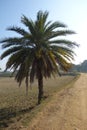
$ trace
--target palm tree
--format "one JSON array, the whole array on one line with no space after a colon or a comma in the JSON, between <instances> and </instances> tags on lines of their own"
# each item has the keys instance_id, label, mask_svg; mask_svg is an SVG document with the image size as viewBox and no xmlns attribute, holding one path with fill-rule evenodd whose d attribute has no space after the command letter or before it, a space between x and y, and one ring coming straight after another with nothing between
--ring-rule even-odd
<instances>
[{"instance_id":1,"label":"palm tree","mask_svg":"<svg viewBox=\"0 0 87 130\"><path fill-rule=\"evenodd\" d=\"M66 25L60 22L55 22L47 21L48 16L48 12L46 11L44 12L40 11L37 13L37 17L36 21L29 19L25 16L24 15L21 17L21 21L27 28L27 30L21 29L23 28L13 26L8 28L7 30L13 31L21 35L18 36L20 37L13 37L5 38L0 41L2 44L2 48L4 48L6 50L2 53L1 58L2 59L8 56L9 56L8 60L6 64L6 70L8 69L12 69L14 74L14 72L17 72L15 76L15 78L16 80L20 86L24 78L25 79L26 85L26 91L28 91L28 83L30 79L30 83L34 82L34 79L37 78L38 82L38 91L39 89L38 98L38 103L40 103L43 96L43 77L48 78L55 74L55 73L59 73L59 69L58 66L60 66L63 70L67 71L70 67L71 63L71 61L74 57L73 47L77 46L77 44L68 40L58 38L58 37L63 36L65 36L69 34L73 34L76 32L66 29L67 27Z\"/></svg>"}]
</instances>

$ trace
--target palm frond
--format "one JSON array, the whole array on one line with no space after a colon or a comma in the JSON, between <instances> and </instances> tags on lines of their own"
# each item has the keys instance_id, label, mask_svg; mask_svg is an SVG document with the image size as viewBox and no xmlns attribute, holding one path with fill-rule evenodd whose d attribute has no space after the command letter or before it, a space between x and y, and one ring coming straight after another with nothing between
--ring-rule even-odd
<instances>
[{"instance_id":1,"label":"palm frond","mask_svg":"<svg viewBox=\"0 0 87 130\"><path fill-rule=\"evenodd\" d=\"M31 84L34 80L36 73L36 68L37 70L36 66L37 68L36 63L36 59L34 59L32 63L30 74L30 82Z\"/></svg>"},{"instance_id":2,"label":"palm frond","mask_svg":"<svg viewBox=\"0 0 87 130\"><path fill-rule=\"evenodd\" d=\"M45 24L49 14L48 11L45 11L44 13L40 10L37 14L37 21L41 21L39 20L43 21L43 26Z\"/></svg>"},{"instance_id":3,"label":"palm frond","mask_svg":"<svg viewBox=\"0 0 87 130\"><path fill-rule=\"evenodd\" d=\"M21 28L16 26L17 27L13 26L8 28L7 29L7 30L16 32L21 35L26 36L24 35L28 35L28 32Z\"/></svg>"},{"instance_id":4,"label":"palm frond","mask_svg":"<svg viewBox=\"0 0 87 130\"><path fill-rule=\"evenodd\" d=\"M13 47L9 49L2 53L4 54L1 55L1 59L2 59L8 56L9 55L14 53L20 50L21 49L23 48L20 46L16 47Z\"/></svg>"},{"instance_id":5,"label":"palm frond","mask_svg":"<svg viewBox=\"0 0 87 130\"><path fill-rule=\"evenodd\" d=\"M23 15L21 18L21 22L28 27L29 30L31 34L35 35L35 30L34 26L35 26L33 21L28 19L27 17Z\"/></svg>"},{"instance_id":6,"label":"palm frond","mask_svg":"<svg viewBox=\"0 0 87 130\"><path fill-rule=\"evenodd\" d=\"M71 65L72 64L65 59L67 58L65 58L59 54L57 52L56 54L56 60L59 65L60 66L62 70L67 71L70 69Z\"/></svg>"},{"instance_id":7,"label":"palm frond","mask_svg":"<svg viewBox=\"0 0 87 130\"><path fill-rule=\"evenodd\" d=\"M4 38L4 39L0 41L0 43L4 43L2 45L2 48L6 48L17 45L21 45L22 41L22 38L19 38L16 37L12 38Z\"/></svg>"},{"instance_id":8,"label":"palm frond","mask_svg":"<svg viewBox=\"0 0 87 130\"><path fill-rule=\"evenodd\" d=\"M53 53L57 53L63 56L63 57L68 57L73 60L74 55L75 55L74 51L69 48L65 47L57 46L54 45L50 48L52 48ZM68 59L69 58L67 58L67 59Z\"/></svg>"},{"instance_id":9,"label":"palm frond","mask_svg":"<svg viewBox=\"0 0 87 130\"><path fill-rule=\"evenodd\" d=\"M66 25L60 22L55 22L50 25L49 23L47 27L46 32L53 31L56 29L58 29L59 27L62 28L68 27Z\"/></svg>"},{"instance_id":10,"label":"palm frond","mask_svg":"<svg viewBox=\"0 0 87 130\"><path fill-rule=\"evenodd\" d=\"M64 36L68 35L75 34L75 32L70 30L62 30L58 31L52 31L51 36L49 36L49 40L50 39L60 36Z\"/></svg>"},{"instance_id":11,"label":"palm frond","mask_svg":"<svg viewBox=\"0 0 87 130\"><path fill-rule=\"evenodd\" d=\"M59 40L52 40L48 42L52 45L56 44L57 47L57 45L70 47L72 48L78 46L76 47L80 46L75 42L69 41L70 40L61 39Z\"/></svg>"}]
</instances>

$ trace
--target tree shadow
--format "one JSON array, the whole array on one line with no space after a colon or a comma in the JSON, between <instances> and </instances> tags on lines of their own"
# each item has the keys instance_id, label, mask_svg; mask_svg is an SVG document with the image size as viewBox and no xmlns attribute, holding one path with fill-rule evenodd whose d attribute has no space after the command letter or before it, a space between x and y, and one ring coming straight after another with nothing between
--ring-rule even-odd
<instances>
[{"instance_id":1,"label":"tree shadow","mask_svg":"<svg viewBox=\"0 0 87 130\"><path fill-rule=\"evenodd\" d=\"M31 111L31 110L35 108L35 106L31 106L31 107L18 111L15 111L14 108L11 107L0 109L0 130L9 126L9 124L14 123L12 120L12 118L14 118L21 115L26 114L26 113Z\"/></svg>"}]
</instances>

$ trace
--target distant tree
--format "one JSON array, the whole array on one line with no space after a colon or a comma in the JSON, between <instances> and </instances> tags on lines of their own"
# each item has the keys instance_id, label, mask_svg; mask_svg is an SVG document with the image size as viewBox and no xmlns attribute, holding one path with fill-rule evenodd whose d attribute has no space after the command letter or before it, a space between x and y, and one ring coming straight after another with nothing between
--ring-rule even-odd
<instances>
[{"instance_id":1,"label":"distant tree","mask_svg":"<svg viewBox=\"0 0 87 130\"><path fill-rule=\"evenodd\" d=\"M87 60L85 60L81 63L76 65L73 65L71 69L70 70L70 71L74 71L78 72L87 73Z\"/></svg>"},{"instance_id":2,"label":"distant tree","mask_svg":"<svg viewBox=\"0 0 87 130\"><path fill-rule=\"evenodd\" d=\"M1 40L2 46L5 50L1 56L1 60L2 59L8 56L9 56L8 60L6 64L6 70L8 69L12 69L14 74L15 71L16 73L15 80L18 82L20 86L22 82L25 77L26 87L26 91L28 91L28 83L30 78L30 83L34 82L34 79L37 78L38 82L38 91L39 89L38 98L38 103L40 103L43 96L43 77L47 78L48 77L52 77L50 76L55 74L53 73L59 73L59 69L58 66L61 66L62 69L66 71L70 68L71 62L71 58L73 61L74 56L74 52L72 51L73 47L77 46L77 44L73 42L68 40L62 39L58 39L58 37L60 38L60 36L65 36L69 34L73 34L76 32L69 30L66 29L66 25L60 22L55 22L47 21L48 16L48 12L46 11L44 12L40 11L37 13L37 17L36 21L29 19L25 16L24 15L21 17L21 21L27 28L27 30L21 29L23 28L13 26L8 28L7 30L13 31L21 35L18 37L11 37Z\"/></svg>"}]
</instances>

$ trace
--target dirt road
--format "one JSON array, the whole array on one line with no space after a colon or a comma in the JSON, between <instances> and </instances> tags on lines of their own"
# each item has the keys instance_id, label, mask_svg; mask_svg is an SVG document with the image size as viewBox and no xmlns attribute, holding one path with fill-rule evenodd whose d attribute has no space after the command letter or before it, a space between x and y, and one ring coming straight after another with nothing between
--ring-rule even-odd
<instances>
[{"instance_id":1,"label":"dirt road","mask_svg":"<svg viewBox=\"0 0 87 130\"><path fill-rule=\"evenodd\" d=\"M59 93L55 95L52 101L44 108L43 112L40 112L37 117L37 118L32 121L31 124L31 126L26 130L87 130L87 74L81 74L80 78L77 80L72 88L66 89Z\"/></svg>"}]
</instances>

